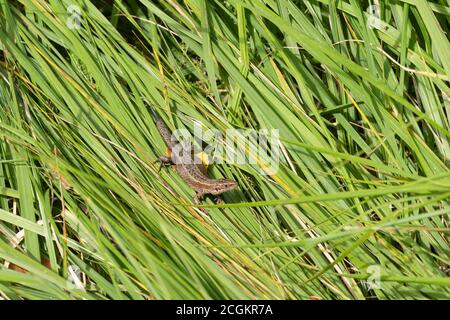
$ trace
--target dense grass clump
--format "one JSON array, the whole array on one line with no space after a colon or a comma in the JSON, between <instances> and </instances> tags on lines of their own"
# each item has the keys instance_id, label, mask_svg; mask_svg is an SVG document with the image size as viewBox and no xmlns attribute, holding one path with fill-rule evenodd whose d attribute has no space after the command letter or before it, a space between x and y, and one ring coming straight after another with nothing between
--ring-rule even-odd
<instances>
[{"instance_id":1,"label":"dense grass clump","mask_svg":"<svg viewBox=\"0 0 450 320\"><path fill-rule=\"evenodd\" d=\"M20 0L0 2L0 299L440 299L450 297L449 213L450 209L450 49L449 34L450 8L447 1L403 0L390 1L322 0L193 0L87 1ZM159 170L155 161L166 149L153 121L149 106L153 106L172 129L184 128L192 132L194 124L223 133L228 129L278 130L280 157L276 171L260 161L209 165L209 176L234 178L240 187L224 194L224 204L215 205L212 197L204 199L202 208L193 204L194 191L172 170ZM252 145L243 149L248 159L259 159Z\"/></svg>"}]
</instances>

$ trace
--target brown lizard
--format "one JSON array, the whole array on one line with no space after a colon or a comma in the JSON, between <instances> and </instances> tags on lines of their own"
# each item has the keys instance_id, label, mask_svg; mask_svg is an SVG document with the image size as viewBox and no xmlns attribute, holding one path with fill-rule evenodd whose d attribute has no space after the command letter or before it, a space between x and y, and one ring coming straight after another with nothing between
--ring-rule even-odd
<instances>
[{"instance_id":1,"label":"brown lizard","mask_svg":"<svg viewBox=\"0 0 450 320\"><path fill-rule=\"evenodd\" d=\"M158 130L171 154L171 156L162 156L157 160L163 165L175 165L176 171L187 184L197 192L194 198L194 203L199 204L203 195L207 194L218 195L222 193L233 189L237 187L237 182L231 179L210 179L207 175L205 166L198 158L194 160L195 156L189 151L190 156L186 157L183 153L185 149L181 149L181 155L177 156L172 151L179 142L173 137L170 130L159 115L151 108L150 108Z\"/></svg>"}]
</instances>

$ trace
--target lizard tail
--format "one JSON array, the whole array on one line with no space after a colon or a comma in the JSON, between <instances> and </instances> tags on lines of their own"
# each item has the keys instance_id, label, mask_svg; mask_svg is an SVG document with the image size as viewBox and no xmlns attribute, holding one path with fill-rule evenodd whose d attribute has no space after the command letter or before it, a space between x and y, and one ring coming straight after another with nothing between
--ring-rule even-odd
<instances>
[{"instance_id":1,"label":"lizard tail","mask_svg":"<svg viewBox=\"0 0 450 320\"><path fill-rule=\"evenodd\" d=\"M156 125L158 130L164 141L169 148L171 148L174 146L174 142L172 139L172 134L170 130L164 121L154 109L154 108L150 106L150 110L154 119Z\"/></svg>"}]
</instances>

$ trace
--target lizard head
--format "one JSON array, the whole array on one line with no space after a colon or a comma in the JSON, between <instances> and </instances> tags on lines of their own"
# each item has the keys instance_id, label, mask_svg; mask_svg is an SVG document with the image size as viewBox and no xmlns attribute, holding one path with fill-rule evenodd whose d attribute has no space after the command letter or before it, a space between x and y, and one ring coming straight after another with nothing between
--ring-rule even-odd
<instances>
[{"instance_id":1,"label":"lizard head","mask_svg":"<svg viewBox=\"0 0 450 320\"><path fill-rule=\"evenodd\" d=\"M238 185L236 181L229 179L221 179L219 180L220 188L222 191L228 191L233 189L237 187Z\"/></svg>"}]
</instances>

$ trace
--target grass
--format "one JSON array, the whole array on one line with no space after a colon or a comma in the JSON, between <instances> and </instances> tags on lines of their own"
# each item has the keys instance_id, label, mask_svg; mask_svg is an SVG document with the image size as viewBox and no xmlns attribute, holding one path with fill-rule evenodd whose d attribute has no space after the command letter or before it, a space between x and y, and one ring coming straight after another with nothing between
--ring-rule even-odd
<instances>
[{"instance_id":1,"label":"grass","mask_svg":"<svg viewBox=\"0 0 450 320\"><path fill-rule=\"evenodd\" d=\"M126 2L22 0L0 4L0 294L1 299L312 299L446 299L450 292L450 252L449 248L450 178L450 44L448 36L450 11L447 1L403 0L390 1L274 0L183 0ZM193 129L193 119L205 129L279 129L281 157L278 171L270 171L263 163L210 165L209 176L234 178L240 187L224 195L224 204L217 205L207 197L200 208L192 203L193 192L172 169L159 171L155 161L166 149L150 115L150 104L173 128ZM249 147L246 156L255 160L255 150Z\"/></svg>"}]
</instances>

